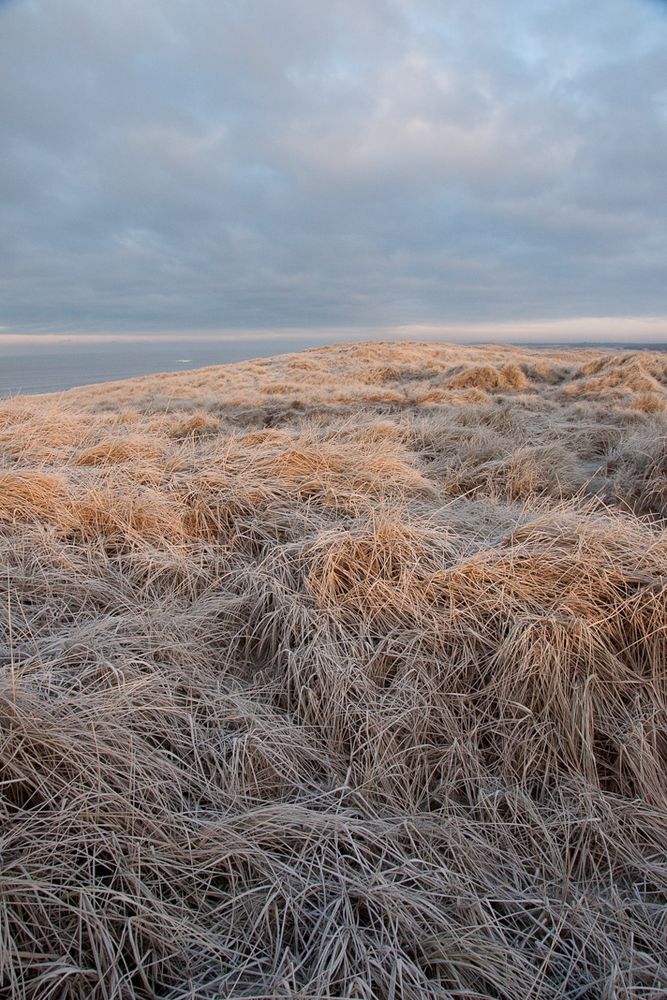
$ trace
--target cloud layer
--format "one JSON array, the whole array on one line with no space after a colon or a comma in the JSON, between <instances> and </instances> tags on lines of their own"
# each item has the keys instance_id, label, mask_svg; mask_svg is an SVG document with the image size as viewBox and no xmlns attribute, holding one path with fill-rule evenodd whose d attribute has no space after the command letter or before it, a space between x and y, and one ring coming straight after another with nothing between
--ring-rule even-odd
<instances>
[{"instance_id":1,"label":"cloud layer","mask_svg":"<svg viewBox=\"0 0 667 1000\"><path fill-rule=\"evenodd\" d=\"M591 4L562 0L481 0L332 0L324 5L305 0L116 0L112 5L76 0L15 0L0 6L0 325L13 330L143 330L426 324L667 313L667 4L646 0L614 0Z\"/></svg>"}]
</instances>

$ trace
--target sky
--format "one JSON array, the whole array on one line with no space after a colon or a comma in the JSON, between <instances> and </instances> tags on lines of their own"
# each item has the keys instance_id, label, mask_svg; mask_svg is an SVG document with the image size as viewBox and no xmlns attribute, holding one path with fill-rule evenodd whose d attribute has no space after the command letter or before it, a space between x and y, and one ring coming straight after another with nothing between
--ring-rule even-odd
<instances>
[{"instance_id":1,"label":"sky","mask_svg":"<svg viewBox=\"0 0 667 1000\"><path fill-rule=\"evenodd\" d=\"M656 0L228 0L0 0L0 329L6 334L128 335L273 330L495 330L505 339L514 331L575 330L583 339L623 329L623 338L667 340L667 3Z\"/></svg>"}]
</instances>

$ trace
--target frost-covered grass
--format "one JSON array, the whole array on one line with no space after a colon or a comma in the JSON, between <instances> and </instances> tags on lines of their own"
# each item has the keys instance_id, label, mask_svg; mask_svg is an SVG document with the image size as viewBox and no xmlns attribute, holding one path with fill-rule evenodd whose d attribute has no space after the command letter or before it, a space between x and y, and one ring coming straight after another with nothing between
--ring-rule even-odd
<instances>
[{"instance_id":1,"label":"frost-covered grass","mask_svg":"<svg viewBox=\"0 0 667 1000\"><path fill-rule=\"evenodd\" d=\"M147 378L0 403L0 575L3 640L0 682L0 983L11 998L390 998L658 1000L667 994L667 848L666 367L660 354L606 354L402 343L347 345L225 367Z\"/></svg>"}]
</instances>

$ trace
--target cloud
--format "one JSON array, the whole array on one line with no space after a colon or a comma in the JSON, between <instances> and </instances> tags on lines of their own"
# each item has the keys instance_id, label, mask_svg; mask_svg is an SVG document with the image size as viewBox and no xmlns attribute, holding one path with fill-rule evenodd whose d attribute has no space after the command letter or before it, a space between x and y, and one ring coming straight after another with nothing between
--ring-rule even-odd
<instances>
[{"instance_id":1,"label":"cloud","mask_svg":"<svg viewBox=\"0 0 667 1000\"><path fill-rule=\"evenodd\" d=\"M666 6L650 0L612 0L603 6L544 0L516 3L419 0L335 0L323 6L304 0L247 0L242 4L177 0L91 4L83 0L18 0L0 6L0 324L16 330L160 330L510 322L564 317L663 313L667 251L667 25Z\"/></svg>"}]
</instances>

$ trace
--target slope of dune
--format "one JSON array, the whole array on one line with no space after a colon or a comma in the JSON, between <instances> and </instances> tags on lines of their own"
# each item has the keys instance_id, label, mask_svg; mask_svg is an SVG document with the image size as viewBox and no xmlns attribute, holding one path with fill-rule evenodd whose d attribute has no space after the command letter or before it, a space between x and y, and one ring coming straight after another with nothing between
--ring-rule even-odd
<instances>
[{"instance_id":1,"label":"slope of dune","mask_svg":"<svg viewBox=\"0 0 667 1000\"><path fill-rule=\"evenodd\" d=\"M343 345L235 365L151 377L0 402L0 614L3 620L0 687L0 980L6 996L20 998L391 998L657 1000L667 995L667 607L667 366L665 355L404 343Z\"/></svg>"}]
</instances>

